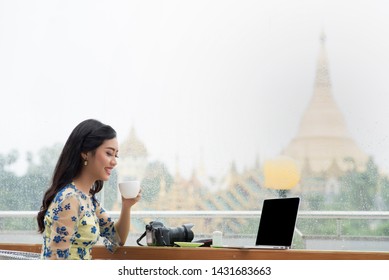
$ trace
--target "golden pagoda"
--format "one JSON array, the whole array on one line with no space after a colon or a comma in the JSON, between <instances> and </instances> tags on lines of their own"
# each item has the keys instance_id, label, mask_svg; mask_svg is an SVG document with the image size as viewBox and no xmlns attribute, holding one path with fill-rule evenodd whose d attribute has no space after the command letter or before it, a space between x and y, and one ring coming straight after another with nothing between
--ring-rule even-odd
<instances>
[{"instance_id":1,"label":"golden pagoda","mask_svg":"<svg viewBox=\"0 0 389 280\"><path fill-rule=\"evenodd\" d=\"M297 134L283 151L282 154L290 157L297 161L303 172L303 173L318 174L329 176L338 176L342 173L351 168L364 169L369 156L361 150L351 136L347 128L346 123L341 111L333 98L329 70L329 65L325 46L326 38L323 33L321 36L321 46L317 61L316 75L313 94L309 104L302 117Z\"/></svg>"}]
</instances>

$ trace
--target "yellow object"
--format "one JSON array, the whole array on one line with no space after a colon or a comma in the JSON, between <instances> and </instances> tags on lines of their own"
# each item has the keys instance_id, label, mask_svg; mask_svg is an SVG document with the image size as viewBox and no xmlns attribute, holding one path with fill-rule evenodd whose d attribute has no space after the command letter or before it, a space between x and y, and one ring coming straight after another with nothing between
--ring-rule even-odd
<instances>
[{"instance_id":1,"label":"yellow object","mask_svg":"<svg viewBox=\"0 0 389 280\"><path fill-rule=\"evenodd\" d=\"M283 190L288 190L296 186L300 180L300 171L296 163L292 158L284 156L280 156L271 160L267 160L264 164L264 177L265 181L264 183L265 187L272 189Z\"/></svg>"},{"instance_id":2,"label":"yellow object","mask_svg":"<svg viewBox=\"0 0 389 280\"><path fill-rule=\"evenodd\" d=\"M198 247L204 244L205 243L201 243L187 242L174 242L174 244L178 245L180 247Z\"/></svg>"}]
</instances>

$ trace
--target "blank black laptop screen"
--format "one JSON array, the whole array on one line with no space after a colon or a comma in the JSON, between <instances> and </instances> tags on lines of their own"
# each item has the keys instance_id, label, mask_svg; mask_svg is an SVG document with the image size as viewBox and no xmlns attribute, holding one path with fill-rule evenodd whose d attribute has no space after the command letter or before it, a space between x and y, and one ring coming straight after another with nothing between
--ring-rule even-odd
<instances>
[{"instance_id":1,"label":"blank black laptop screen","mask_svg":"<svg viewBox=\"0 0 389 280\"><path fill-rule=\"evenodd\" d=\"M295 228L300 198L296 197L290 198L265 199L263 204L259 226L256 243L256 245L283 246L290 247L292 244L293 236Z\"/></svg>"}]
</instances>

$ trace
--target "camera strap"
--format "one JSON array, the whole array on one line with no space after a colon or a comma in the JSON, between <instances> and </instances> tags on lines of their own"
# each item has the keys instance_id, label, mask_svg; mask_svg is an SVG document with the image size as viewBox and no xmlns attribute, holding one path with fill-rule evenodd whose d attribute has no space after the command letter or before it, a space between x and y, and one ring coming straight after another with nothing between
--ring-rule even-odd
<instances>
[{"instance_id":1,"label":"camera strap","mask_svg":"<svg viewBox=\"0 0 389 280\"><path fill-rule=\"evenodd\" d=\"M136 241L139 246L145 246L139 242L146 236L146 232L148 231L146 231L136 240L138 241Z\"/></svg>"}]
</instances>

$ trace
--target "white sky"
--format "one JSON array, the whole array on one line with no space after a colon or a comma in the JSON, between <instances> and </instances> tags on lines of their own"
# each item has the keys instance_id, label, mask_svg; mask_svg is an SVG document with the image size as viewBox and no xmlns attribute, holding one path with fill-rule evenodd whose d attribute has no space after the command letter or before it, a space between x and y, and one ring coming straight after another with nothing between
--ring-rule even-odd
<instances>
[{"instance_id":1,"label":"white sky","mask_svg":"<svg viewBox=\"0 0 389 280\"><path fill-rule=\"evenodd\" d=\"M329 1L273 1L80 1L0 1L0 153L6 153L13 149L19 150L23 161L25 151L38 151L41 147L64 142L75 125L87 118L96 118L115 127L121 142L133 126L150 153L150 160L162 160L174 172L177 155L182 174L189 176L193 167L198 165L202 157L206 170L212 175L221 175L227 171L231 162L235 160L239 170L253 165L257 155L262 160L276 155L286 146L297 131L299 120L312 94L320 32L324 30L327 36L327 50L334 97L344 115L351 134L364 151L372 155L382 168L389 169L389 78L389 1Z\"/></svg>"}]
</instances>

